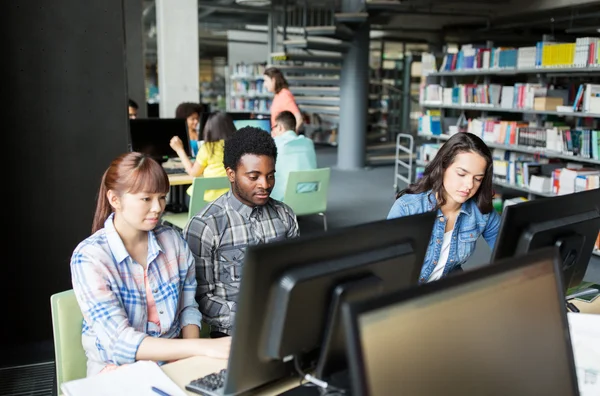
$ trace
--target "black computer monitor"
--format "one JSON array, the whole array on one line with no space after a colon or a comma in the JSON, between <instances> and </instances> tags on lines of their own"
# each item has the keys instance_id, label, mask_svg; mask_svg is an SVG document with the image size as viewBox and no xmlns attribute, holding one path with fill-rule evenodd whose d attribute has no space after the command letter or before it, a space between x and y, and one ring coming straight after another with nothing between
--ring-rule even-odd
<instances>
[{"instance_id":1,"label":"black computer monitor","mask_svg":"<svg viewBox=\"0 0 600 396\"><path fill-rule=\"evenodd\" d=\"M435 212L370 223L280 242L249 247L246 253L229 358L224 393L230 395L246 392L287 376L296 375L294 362L287 357L293 355L303 358L302 368L316 364L308 361L313 355L317 357L327 328L334 328L331 311L336 309L331 305L336 292L341 292L345 289L353 296L377 294L404 288L417 283L435 218ZM357 293L351 293L353 284Z\"/></svg>"},{"instance_id":2,"label":"black computer monitor","mask_svg":"<svg viewBox=\"0 0 600 396\"><path fill-rule=\"evenodd\" d=\"M502 396L509 395L579 395L557 253L555 248L546 248L523 256L499 261L497 265L489 266L385 296L343 305L343 322L349 333L350 374L353 395L383 395L404 394L413 396L468 395Z\"/></svg>"},{"instance_id":3,"label":"black computer monitor","mask_svg":"<svg viewBox=\"0 0 600 396\"><path fill-rule=\"evenodd\" d=\"M185 152L189 156L191 155L189 137L187 129L187 123L185 119L148 118L150 119L129 119L131 146L131 150L143 153L160 162L164 162L170 158L177 158L178 156L170 146L170 141L173 136L177 136L182 140Z\"/></svg>"},{"instance_id":4,"label":"black computer monitor","mask_svg":"<svg viewBox=\"0 0 600 396\"><path fill-rule=\"evenodd\" d=\"M243 119L238 120L234 120L233 123L237 130L246 127L252 127L261 129L271 133L271 123L269 119Z\"/></svg>"},{"instance_id":5,"label":"black computer monitor","mask_svg":"<svg viewBox=\"0 0 600 396\"><path fill-rule=\"evenodd\" d=\"M582 282L600 229L600 189L596 189L572 194L548 198L543 198L508 206L503 211L501 225L492 255L492 262L502 259L519 255L538 248L555 245L559 247L562 260L563 282L565 289L577 286Z\"/></svg>"}]
</instances>

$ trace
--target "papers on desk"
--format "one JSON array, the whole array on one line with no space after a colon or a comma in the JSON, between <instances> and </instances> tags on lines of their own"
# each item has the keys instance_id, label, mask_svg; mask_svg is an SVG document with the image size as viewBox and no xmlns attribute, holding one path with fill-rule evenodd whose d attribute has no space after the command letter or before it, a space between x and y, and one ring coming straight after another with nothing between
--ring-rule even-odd
<instances>
[{"instance_id":1,"label":"papers on desk","mask_svg":"<svg viewBox=\"0 0 600 396\"><path fill-rule=\"evenodd\" d=\"M115 370L79 380L70 381L62 384L61 389L65 396L112 396L116 395L147 396L159 396L151 389L153 386L172 396L186 396L186 393L177 386L162 370L156 363L149 361L139 361L133 364L121 367Z\"/></svg>"},{"instance_id":2,"label":"papers on desk","mask_svg":"<svg viewBox=\"0 0 600 396\"><path fill-rule=\"evenodd\" d=\"M600 315L568 312L568 317L572 344L577 375L580 394L582 396L595 396L600 395Z\"/></svg>"}]
</instances>

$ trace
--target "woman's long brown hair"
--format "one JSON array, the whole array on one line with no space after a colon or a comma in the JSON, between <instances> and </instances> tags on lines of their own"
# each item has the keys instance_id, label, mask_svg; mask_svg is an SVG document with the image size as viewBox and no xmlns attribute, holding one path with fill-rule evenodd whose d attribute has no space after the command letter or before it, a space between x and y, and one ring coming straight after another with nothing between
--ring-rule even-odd
<instances>
[{"instance_id":1,"label":"woman's long brown hair","mask_svg":"<svg viewBox=\"0 0 600 396\"><path fill-rule=\"evenodd\" d=\"M445 171L454 161L457 154L467 152L472 152L481 155L486 161L487 165L485 174L481 184L478 190L472 198L476 203L481 213L484 214L490 213L493 209L493 188L492 184L493 170L493 162L492 155L488 147L480 138L473 134L469 133L458 133L450 137L440 149L435 157L426 167L422 178L410 185L404 190L398 193L397 198L406 194L417 194L426 192L431 190L433 195L436 199L438 208L442 206L446 203L445 198L443 182Z\"/></svg>"}]
</instances>

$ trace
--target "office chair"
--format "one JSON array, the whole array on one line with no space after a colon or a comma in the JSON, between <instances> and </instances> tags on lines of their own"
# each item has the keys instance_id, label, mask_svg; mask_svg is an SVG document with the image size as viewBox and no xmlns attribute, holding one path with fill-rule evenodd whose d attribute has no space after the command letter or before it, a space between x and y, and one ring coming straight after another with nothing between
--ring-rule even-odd
<instances>
[{"instance_id":1,"label":"office chair","mask_svg":"<svg viewBox=\"0 0 600 396\"><path fill-rule=\"evenodd\" d=\"M182 230L184 229L189 219L202 210L209 202L204 200L204 195L207 190L216 190L230 188L230 184L229 179L225 176L220 177L198 177L194 178L191 189L192 191L188 213L165 213L162 217L162 223L169 223Z\"/></svg>"},{"instance_id":2,"label":"office chair","mask_svg":"<svg viewBox=\"0 0 600 396\"><path fill-rule=\"evenodd\" d=\"M293 171L289 173L288 179L284 195L283 202L290 206L296 215L296 216L313 215L317 214L323 217L324 230L327 231L327 221L326 214L327 202L330 178L330 168L322 168L313 170ZM308 192L298 192L298 183L317 183L317 187L316 191Z\"/></svg>"},{"instance_id":3,"label":"office chair","mask_svg":"<svg viewBox=\"0 0 600 396\"><path fill-rule=\"evenodd\" d=\"M60 388L62 383L86 377L87 369L87 359L81 342L83 317L73 290L65 291L51 295L51 306L53 333L55 352L56 380L57 394L61 394Z\"/></svg>"}]
</instances>

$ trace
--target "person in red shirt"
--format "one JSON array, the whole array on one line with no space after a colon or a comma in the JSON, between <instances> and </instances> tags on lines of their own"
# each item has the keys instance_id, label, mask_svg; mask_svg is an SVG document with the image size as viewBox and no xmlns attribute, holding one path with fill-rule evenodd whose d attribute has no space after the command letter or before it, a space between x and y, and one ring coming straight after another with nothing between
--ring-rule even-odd
<instances>
[{"instance_id":1,"label":"person in red shirt","mask_svg":"<svg viewBox=\"0 0 600 396\"><path fill-rule=\"evenodd\" d=\"M292 113L296 120L296 132L298 132L303 123L302 115L297 105L293 95L288 88L288 83L280 70L276 68L272 67L266 69L264 73L264 85L267 90L274 93L274 97L270 108L271 120L271 124L273 127L276 123L275 119L282 111L288 111Z\"/></svg>"}]
</instances>

